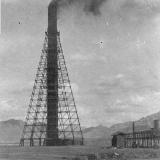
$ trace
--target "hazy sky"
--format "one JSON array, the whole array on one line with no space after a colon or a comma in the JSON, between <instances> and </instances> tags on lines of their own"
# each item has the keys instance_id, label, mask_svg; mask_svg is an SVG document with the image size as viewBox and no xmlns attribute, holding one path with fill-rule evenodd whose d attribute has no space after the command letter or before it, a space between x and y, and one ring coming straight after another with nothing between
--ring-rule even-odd
<instances>
[{"instance_id":1,"label":"hazy sky","mask_svg":"<svg viewBox=\"0 0 160 160\"><path fill-rule=\"evenodd\" d=\"M85 5L89 5L92 0L86 0L87 4L81 3L77 0L74 1L78 2L71 5L60 9L59 18L59 29L61 32L61 40L68 68L80 119L83 126L87 126L104 125L109 126L115 123L138 119L144 116L160 111L160 0L104 0L97 10L86 10ZM2 33L0 36L0 120L5 120L11 118L24 119L28 105L43 44L44 37L44 33L47 28L47 6L50 0L2 0ZM93 9L91 5L87 7Z\"/></svg>"}]
</instances>

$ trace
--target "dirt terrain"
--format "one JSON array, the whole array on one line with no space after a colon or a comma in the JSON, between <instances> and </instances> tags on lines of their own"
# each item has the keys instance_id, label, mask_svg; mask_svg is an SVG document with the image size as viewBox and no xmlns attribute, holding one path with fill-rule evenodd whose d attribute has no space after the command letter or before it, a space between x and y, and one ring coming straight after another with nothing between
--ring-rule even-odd
<instances>
[{"instance_id":1,"label":"dirt terrain","mask_svg":"<svg viewBox=\"0 0 160 160\"><path fill-rule=\"evenodd\" d=\"M99 151L97 150L100 150L93 147L84 147L78 146L74 147L70 146L64 147L27 147L9 146L0 146L0 160L52 160L73 159L77 157L82 157L84 160L86 157L86 155L98 153Z\"/></svg>"},{"instance_id":2,"label":"dirt terrain","mask_svg":"<svg viewBox=\"0 0 160 160\"><path fill-rule=\"evenodd\" d=\"M90 146L81 146L53 147L28 147L8 146L0 146L0 160L93 160L97 158L97 160L160 160L160 150L158 149L111 149L102 147Z\"/></svg>"}]
</instances>

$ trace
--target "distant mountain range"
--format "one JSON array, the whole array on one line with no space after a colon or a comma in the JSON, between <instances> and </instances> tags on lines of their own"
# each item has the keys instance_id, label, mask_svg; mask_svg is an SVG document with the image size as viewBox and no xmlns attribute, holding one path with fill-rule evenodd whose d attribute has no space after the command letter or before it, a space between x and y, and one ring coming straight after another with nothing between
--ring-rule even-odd
<instances>
[{"instance_id":1,"label":"distant mountain range","mask_svg":"<svg viewBox=\"0 0 160 160\"><path fill-rule=\"evenodd\" d=\"M126 123L122 123L116 124L108 128L109 127L101 126L91 127L83 129L84 138L85 138L87 144L97 143L98 142L101 146L102 142L104 145L109 143L112 134L118 131L125 132L131 132L132 130L132 122L124 122ZM10 119L10 120L0 122L0 143L14 143L19 142L20 137L23 129L24 122L21 120ZM135 122L135 130L144 130L149 129L153 127L153 120L158 119L160 120L160 112L153 114L143 118Z\"/></svg>"}]
</instances>

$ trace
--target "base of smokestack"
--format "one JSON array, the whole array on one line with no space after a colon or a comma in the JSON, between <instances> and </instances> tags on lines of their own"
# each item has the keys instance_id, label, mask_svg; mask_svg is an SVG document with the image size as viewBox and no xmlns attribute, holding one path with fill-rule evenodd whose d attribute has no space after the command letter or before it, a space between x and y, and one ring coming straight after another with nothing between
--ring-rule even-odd
<instances>
[{"instance_id":1,"label":"base of smokestack","mask_svg":"<svg viewBox=\"0 0 160 160\"><path fill-rule=\"evenodd\" d=\"M51 139L46 139L46 146L55 146L59 145L59 140Z\"/></svg>"},{"instance_id":2,"label":"base of smokestack","mask_svg":"<svg viewBox=\"0 0 160 160\"><path fill-rule=\"evenodd\" d=\"M77 141L76 143L74 140L68 139L62 140L64 139L53 140L55 139L49 139L47 140L46 138L46 144L44 145L49 146L59 146L72 145L83 145L81 143Z\"/></svg>"}]
</instances>

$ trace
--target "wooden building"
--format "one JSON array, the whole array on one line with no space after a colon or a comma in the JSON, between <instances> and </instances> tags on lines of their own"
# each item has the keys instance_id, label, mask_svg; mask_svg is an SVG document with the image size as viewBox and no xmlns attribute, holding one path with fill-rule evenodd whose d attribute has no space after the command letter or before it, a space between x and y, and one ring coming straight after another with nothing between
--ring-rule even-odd
<instances>
[{"instance_id":1,"label":"wooden building","mask_svg":"<svg viewBox=\"0 0 160 160\"><path fill-rule=\"evenodd\" d=\"M126 146L125 143L125 133L121 132L116 132L116 133L111 136L113 136L112 141L112 146L115 147L120 148L124 148Z\"/></svg>"},{"instance_id":2,"label":"wooden building","mask_svg":"<svg viewBox=\"0 0 160 160\"><path fill-rule=\"evenodd\" d=\"M135 147L144 148L155 148L160 147L160 132L158 120L155 120L154 123L154 128L153 128L149 130L138 131L134 131L134 129L133 128L133 132L129 133L118 132L112 135L112 145L113 147L122 148L137 148Z\"/></svg>"}]
</instances>

